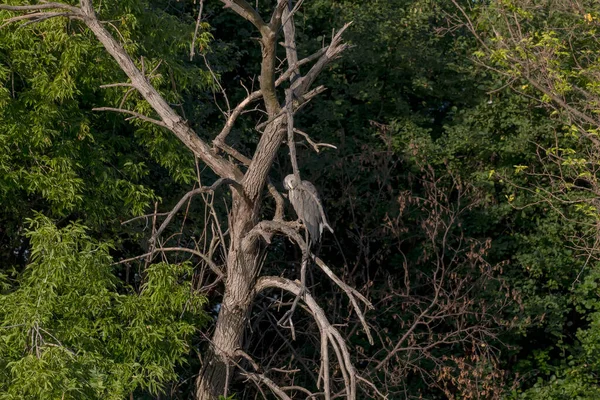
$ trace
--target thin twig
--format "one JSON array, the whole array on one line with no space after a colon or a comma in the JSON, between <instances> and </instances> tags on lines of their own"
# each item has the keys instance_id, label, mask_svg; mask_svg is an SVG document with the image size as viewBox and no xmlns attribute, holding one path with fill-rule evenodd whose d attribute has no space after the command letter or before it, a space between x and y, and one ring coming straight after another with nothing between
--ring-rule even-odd
<instances>
[{"instance_id":1,"label":"thin twig","mask_svg":"<svg viewBox=\"0 0 600 400\"><path fill-rule=\"evenodd\" d=\"M151 118L139 113L121 108L105 107L92 108L93 111L110 111L128 114L134 117L157 125L168 129L168 126L162 121Z\"/></svg>"},{"instance_id":2,"label":"thin twig","mask_svg":"<svg viewBox=\"0 0 600 400\"><path fill-rule=\"evenodd\" d=\"M307 133L304 132L298 129L294 128L294 132L299 134L304 137L311 146L312 146L316 153L319 153L320 151L319 147L326 147L336 149L338 148L334 145L326 143L317 143L312 140Z\"/></svg>"},{"instance_id":3,"label":"thin twig","mask_svg":"<svg viewBox=\"0 0 600 400\"><path fill-rule=\"evenodd\" d=\"M179 210L188 199L197 194L202 193L211 192L215 190L223 184L227 184L233 186L243 197L243 189L239 183L231 179L225 178L220 178L212 185L208 187L203 187L192 190L187 193L180 200L171 211L168 216L150 240L151 245L154 245L157 239L168 225Z\"/></svg>"},{"instance_id":4,"label":"thin twig","mask_svg":"<svg viewBox=\"0 0 600 400\"><path fill-rule=\"evenodd\" d=\"M203 10L204 0L199 0L199 10L197 18L196 23L195 29L192 41L190 47L190 61L192 61L195 54L195 44L197 37L198 33Z\"/></svg>"}]
</instances>

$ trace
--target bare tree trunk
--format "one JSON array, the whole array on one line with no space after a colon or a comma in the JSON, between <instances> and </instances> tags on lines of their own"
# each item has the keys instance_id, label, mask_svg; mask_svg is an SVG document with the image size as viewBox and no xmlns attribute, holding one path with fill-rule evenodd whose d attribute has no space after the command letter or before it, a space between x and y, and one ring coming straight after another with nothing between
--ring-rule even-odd
<instances>
[{"instance_id":1,"label":"bare tree trunk","mask_svg":"<svg viewBox=\"0 0 600 400\"><path fill-rule=\"evenodd\" d=\"M243 348L244 328L252 305L254 289L257 275L256 270L258 266L258 246L254 245L249 248L243 248L242 239L256 223L255 213L251 204L243 200L236 193L230 219L231 240L227 263L227 276L224 295L211 343L211 347L206 355L203 367L196 381L196 397L200 400L216 399L220 395L225 395L234 371L233 362L237 357L236 353Z\"/></svg>"}]
</instances>

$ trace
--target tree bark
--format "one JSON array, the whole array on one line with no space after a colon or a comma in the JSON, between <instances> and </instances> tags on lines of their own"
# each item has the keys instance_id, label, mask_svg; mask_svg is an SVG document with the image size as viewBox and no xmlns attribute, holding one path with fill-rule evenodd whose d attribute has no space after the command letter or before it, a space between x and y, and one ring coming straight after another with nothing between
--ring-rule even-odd
<instances>
[{"instance_id":1,"label":"tree bark","mask_svg":"<svg viewBox=\"0 0 600 400\"><path fill-rule=\"evenodd\" d=\"M252 305L254 294L254 287L257 275L259 248L258 244L244 249L243 238L257 222L257 214L254 205L246 199L242 199L240 195L234 193L234 200L230 218L231 241L227 261L227 275L225 287L225 291L210 348L205 358L203 367L196 381L196 398L200 400L213 400L225 394L231 378L234 374L234 362L237 358L236 351L243 348L244 328Z\"/></svg>"}]
</instances>

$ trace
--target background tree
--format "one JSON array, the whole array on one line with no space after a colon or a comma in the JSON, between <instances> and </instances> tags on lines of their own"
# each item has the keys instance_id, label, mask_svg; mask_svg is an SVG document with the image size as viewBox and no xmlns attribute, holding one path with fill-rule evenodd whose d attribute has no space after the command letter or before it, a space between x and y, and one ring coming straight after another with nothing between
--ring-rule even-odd
<instances>
[{"instance_id":1,"label":"background tree","mask_svg":"<svg viewBox=\"0 0 600 400\"><path fill-rule=\"evenodd\" d=\"M524 389L535 383L531 375L542 378L522 395L527 398L597 397L597 390L592 381L597 369L588 357L594 353L594 344L597 295L588 290L596 282L598 230L597 219L596 162L598 151L597 135L598 123L595 110L597 99L597 27L595 21L599 6L594 2L500 1L474 7L452 1L456 7L449 19L450 29L467 31L478 40L478 49L474 53L474 62L496 75L521 98L527 98L542 111L544 131L530 139L528 145L535 157L514 166L514 174L500 174L497 179L511 187L510 201L532 217L542 210L547 216L536 218L537 229L521 232L520 236L535 252L519 252L518 259L525 269L523 280L518 284L526 295L525 303L531 316L529 329L534 338L541 336L529 350L521 353L515 369L524 373Z\"/></svg>"}]
</instances>

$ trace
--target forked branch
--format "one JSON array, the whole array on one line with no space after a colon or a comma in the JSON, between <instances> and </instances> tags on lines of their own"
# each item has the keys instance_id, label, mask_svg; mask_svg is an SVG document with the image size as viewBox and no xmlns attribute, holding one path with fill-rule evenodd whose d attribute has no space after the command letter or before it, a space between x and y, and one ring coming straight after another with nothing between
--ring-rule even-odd
<instances>
[{"instance_id":1,"label":"forked branch","mask_svg":"<svg viewBox=\"0 0 600 400\"><path fill-rule=\"evenodd\" d=\"M278 233L288 237L298 245L302 251L303 255L303 259L310 253L306 243L302 237L298 232L299 225L295 222L275 221L261 221L255 228L251 230L244 240L244 246L250 246L254 245L254 241L261 237L269 244L272 236ZM360 301L369 309L374 308L368 299L355 289L345 283L318 257L314 257L314 261L329 278L339 287L343 290L350 300L351 304L359 319L367 336L369 343L373 344L373 339L365 317L359 303Z\"/></svg>"},{"instance_id":2,"label":"forked branch","mask_svg":"<svg viewBox=\"0 0 600 400\"><path fill-rule=\"evenodd\" d=\"M221 146L231 131L237 119L248 106L262 97L262 90L258 90L251 93L233 109L220 133L214 138L213 143L217 146ZM295 65L283 73L275 82L275 86L277 87L291 77L294 71L298 69L299 67L312 62L319 58L325 53L326 49L322 49L301 60Z\"/></svg>"},{"instance_id":3,"label":"forked branch","mask_svg":"<svg viewBox=\"0 0 600 400\"><path fill-rule=\"evenodd\" d=\"M346 345L344 340L338 330L332 326L328 320L324 311L318 304L311 294L303 290L302 284L280 277L270 276L266 276L258 279L255 289L255 293L259 293L270 288L277 288L288 292L297 296L301 296L318 326L321 334L321 360L320 379L323 383L325 399L329 400L332 398L331 393L331 377L329 371L329 356L328 349L330 345L333 349L335 354L342 374L347 398L351 400L356 400L356 372L350 358L350 353Z\"/></svg>"},{"instance_id":4,"label":"forked branch","mask_svg":"<svg viewBox=\"0 0 600 400\"><path fill-rule=\"evenodd\" d=\"M279 399L284 400L293 400L284 392L285 391L273 382L273 381L262 374L246 372L244 372L241 374L251 380L258 385L263 384L269 388Z\"/></svg>"},{"instance_id":5,"label":"forked branch","mask_svg":"<svg viewBox=\"0 0 600 400\"><path fill-rule=\"evenodd\" d=\"M198 194L203 193L213 192L220 186L224 184L231 185L243 198L243 189L237 181L226 178L220 178L212 185L208 187L201 187L190 191L184 195L170 212L159 228L154 234L150 240L151 247L153 246L164 230L169 224L175 215L190 198Z\"/></svg>"},{"instance_id":6,"label":"forked branch","mask_svg":"<svg viewBox=\"0 0 600 400\"><path fill-rule=\"evenodd\" d=\"M239 15L253 24L262 34L266 33L269 28L260 15L249 3L244 0L221 0L225 8L230 8Z\"/></svg>"}]
</instances>

